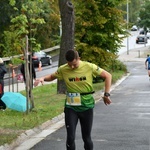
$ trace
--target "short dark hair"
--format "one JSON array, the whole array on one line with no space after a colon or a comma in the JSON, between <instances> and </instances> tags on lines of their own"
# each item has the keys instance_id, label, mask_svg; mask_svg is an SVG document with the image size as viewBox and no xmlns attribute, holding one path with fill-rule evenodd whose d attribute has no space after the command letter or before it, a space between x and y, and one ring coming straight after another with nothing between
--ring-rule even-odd
<instances>
[{"instance_id":1,"label":"short dark hair","mask_svg":"<svg viewBox=\"0 0 150 150\"><path fill-rule=\"evenodd\" d=\"M73 50L69 50L67 51L65 56L67 61L70 62L71 62L75 59L79 58L79 55L77 51Z\"/></svg>"}]
</instances>

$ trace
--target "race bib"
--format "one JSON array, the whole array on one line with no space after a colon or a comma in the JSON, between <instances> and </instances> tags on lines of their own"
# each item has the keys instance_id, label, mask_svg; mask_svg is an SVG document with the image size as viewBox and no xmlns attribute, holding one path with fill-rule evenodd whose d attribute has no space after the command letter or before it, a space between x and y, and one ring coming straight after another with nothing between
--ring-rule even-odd
<instances>
[{"instance_id":1,"label":"race bib","mask_svg":"<svg viewBox=\"0 0 150 150\"><path fill-rule=\"evenodd\" d=\"M67 96L66 105L75 106L81 106L81 100L80 93L67 93Z\"/></svg>"}]
</instances>

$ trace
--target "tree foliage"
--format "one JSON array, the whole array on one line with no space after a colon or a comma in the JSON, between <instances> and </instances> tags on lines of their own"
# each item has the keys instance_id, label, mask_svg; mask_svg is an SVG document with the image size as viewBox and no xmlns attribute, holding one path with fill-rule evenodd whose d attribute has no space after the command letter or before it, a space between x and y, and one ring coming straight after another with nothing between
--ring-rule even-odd
<instances>
[{"instance_id":1,"label":"tree foliage","mask_svg":"<svg viewBox=\"0 0 150 150\"><path fill-rule=\"evenodd\" d=\"M60 16L58 0L45 0L43 4L43 8L45 11L45 13L41 15L44 19L46 23L41 25L37 27L37 32L36 37L37 41L41 44L41 48L44 49L57 45L61 44L60 43Z\"/></svg>"},{"instance_id":2,"label":"tree foliage","mask_svg":"<svg viewBox=\"0 0 150 150\"><path fill-rule=\"evenodd\" d=\"M2 16L3 20L1 19L0 21L1 25L0 36L1 42L0 46L1 52L0 50L0 55L5 56L6 56L7 52L17 53L21 53L21 50L18 51L19 46L16 47L18 48L14 48L14 52L9 48L9 50L7 47L11 47L11 45L7 46L5 46L9 44L5 41L8 37L7 33L12 34L10 35L12 36L8 38L14 38L8 41L13 41L17 43L18 43L19 40L22 46L23 47L21 38L28 33L30 45L30 50L36 51L40 49L44 49L53 46L58 43L58 40L60 43L59 32L59 24L60 18L59 14L58 1L54 1L46 0L45 1L41 0L34 1L30 0L23 1L17 0L7 0L5 1L1 1L0 3L2 7L2 11L4 11L4 12L0 14L6 14Z\"/></svg>"},{"instance_id":3,"label":"tree foliage","mask_svg":"<svg viewBox=\"0 0 150 150\"><path fill-rule=\"evenodd\" d=\"M143 6L140 11L139 17L140 17L139 23L140 27L149 28L150 28L150 1L148 0L143 4Z\"/></svg>"},{"instance_id":4,"label":"tree foliage","mask_svg":"<svg viewBox=\"0 0 150 150\"><path fill-rule=\"evenodd\" d=\"M103 1L95 0L88 0L86 1L74 1L75 5L76 27L75 25L76 44L76 48L79 52L81 57L85 60L96 63L97 64L101 66L105 67L108 62L112 57L116 58L115 54L119 51L118 50L121 46L122 41L124 37L120 37L120 34L126 34L126 31L122 30L125 29L124 25L126 25L123 19L123 12L116 7L119 6L125 1L121 0L114 0L116 1L108 0Z\"/></svg>"},{"instance_id":5,"label":"tree foliage","mask_svg":"<svg viewBox=\"0 0 150 150\"><path fill-rule=\"evenodd\" d=\"M131 25L133 25L137 24L139 15L139 6L141 6L141 0L133 0L129 1L129 5L128 3L129 7L129 21Z\"/></svg>"},{"instance_id":6,"label":"tree foliage","mask_svg":"<svg viewBox=\"0 0 150 150\"><path fill-rule=\"evenodd\" d=\"M34 34L36 31L37 25L45 23L43 18L40 18L39 14L42 13L43 10L38 6L38 2L41 2L39 1L35 2L28 0L28 2L22 4L21 7L17 7L16 1L14 0L10 0L10 4L15 11L16 11L15 15L13 14L10 21L11 23L10 28L8 31L4 31L4 37L3 52L6 53L7 51L12 52L9 54L16 54L14 53L20 54L18 53L23 53L23 48L24 50L25 44L24 39L27 34L29 36L30 46L30 51L35 48L36 49L40 49L40 44L37 43L35 37L34 39ZM7 44L8 46L7 39L8 35L6 34L12 35L10 40L9 40L10 42L8 47L6 47ZM10 48L15 48L13 49Z\"/></svg>"},{"instance_id":7,"label":"tree foliage","mask_svg":"<svg viewBox=\"0 0 150 150\"><path fill-rule=\"evenodd\" d=\"M141 5L143 1L144 0L126 0L124 4L124 5L121 6L121 9L126 12L124 15L124 19L127 20L127 8L128 6L128 11L129 19L128 17L129 21L129 27L134 26L132 25L137 25L139 14L139 10Z\"/></svg>"}]
</instances>

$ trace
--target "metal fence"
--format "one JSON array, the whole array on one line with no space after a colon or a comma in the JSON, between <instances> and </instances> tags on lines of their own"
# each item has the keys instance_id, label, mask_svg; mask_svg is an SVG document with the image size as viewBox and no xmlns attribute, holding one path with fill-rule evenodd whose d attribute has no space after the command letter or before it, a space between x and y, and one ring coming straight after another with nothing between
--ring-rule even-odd
<instances>
[{"instance_id":1,"label":"metal fence","mask_svg":"<svg viewBox=\"0 0 150 150\"><path fill-rule=\"evenodd\" d=\"M58 46L56 46L42 50L40 51L43 51L47 53L48 52L49 52L60 49L60 48L59 44ZM4 62L10 61L12 58L17 58L23 56L23 54L19 54L21 55L10 56L12 57L6 57L2 58Z\"/></svg>"},{"instance_id":2,"label":"metal fence","mask_svg":"<svg viewBox=\"0 0 150 150\"><path fill-rule=\"evenodd\" d=\"M16 66L10 66L8 65L7 69L7 73L6 73L4 78L5 86L6 86L9 88L6 90L14 92L18 92L18 87L19 89L18 84L22 81L18 80L21 73L20 72L20 65ZM42 50L43 51L47 53L53 51L60 49L60 46L56 46L54 47ZM5 64L5 62L9 62L10 61L12 57L11 57L6 57L2 58L4 62ZM15 55L17 56L13 56L13 58L17 57L16 58L23 56L24 55Z\"/></svg>"}]
</instances>

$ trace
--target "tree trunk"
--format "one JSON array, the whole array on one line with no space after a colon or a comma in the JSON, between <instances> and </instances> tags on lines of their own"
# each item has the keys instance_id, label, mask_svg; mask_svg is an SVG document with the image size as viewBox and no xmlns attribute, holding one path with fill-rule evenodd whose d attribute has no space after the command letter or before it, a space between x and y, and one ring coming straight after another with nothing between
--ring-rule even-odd
<instances>
[{"instance_id":1,"label":"tree trunk","mask_svg":"<svg viewBox=\"0 0 150 150\"><path fill-rule=\"evenodd\" d=\"M74 18L74 9L72 4L71 1L67 0L59 0L59 7L61 16L62 30L62 34L60 48L59 62L59 66L66 63L65 57L65 53L69 50L74 48L74 25L75 27ZM57 88L57 93L62 93L62 94L66 92L66 87L64 81L58 81Z\"/></svg>"},{"instance_id":2,"label":"tree trunk","mask_svg":"<svg viewBox=\"0 0 150 150\"><path fill-rule=\"evenodd\" d=\"M33 86L32 81L33 81L32 72L32 66L33 68L32 63L32 57L31 52L29 56L28 46L28 36L26 36L26 48L24 48L24 52L25 66L25 72L26 82L25 80L26 91L27 105L27 109L26 113L28 114L30 109L31 111L34 107L34 101L32 91ZM30 64L30 68L29 66Z\"/></svg>"},{"instance_id":3,"label":"tree trunk","mask_svg":"<svg viewBox=\"0 0 150 150\"><path fill-rule=\"evenodd\" d=\"M26 112L28 115L29 111L29 106L28 108L29 104L29 101L30 103L29 98L29 89L30 91L29 82L29 78L30 80L29 76L29 72L28 59L28 36L26 36L26 48L24 49L24 53L25 67L25 75L26 79L25 83L26 89L26 96L27 100L26 107L27 108Z\"/></svg>"}]
</instances>

